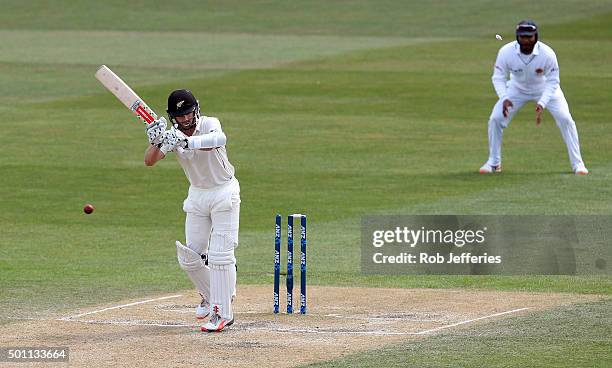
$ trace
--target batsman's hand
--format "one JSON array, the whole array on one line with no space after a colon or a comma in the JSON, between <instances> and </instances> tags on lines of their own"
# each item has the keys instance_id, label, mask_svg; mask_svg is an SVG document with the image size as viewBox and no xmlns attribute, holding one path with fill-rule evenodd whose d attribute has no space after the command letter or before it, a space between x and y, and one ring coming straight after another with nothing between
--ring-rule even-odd
<instances>
[{"instance_id":1,"label":"batsman's hand","mask_svg":"<svg viewBox=\"0 0 612 368\"><path fill-rule=\"evenodd\" d=\"M536 111L536 126L539 126L541 123L542 119L542 115L544 108L540 105L538 104L537 103L535 113Z\"/></svg>"},{"instance_id":2,"label":"batsman's hand","mask_svg":"<svg viewBox=\"0 0 612 368\"><path fill-rule=\"evenodd\" d=\"M173 151L178 147L184 148L187 147L187 137L181 132L175 129L171 129L167 131L165 131L162 135L161 145L160 149L164 155L169 152Z\"/></svg>"},{"instance_id":3,"label":"batsman's hand","mask_svg":"<svg viewBox=\"0 0 612 368\"><path fill-rule=\"evenodd\" d=\"M161 117L150 124L146 128L146 133L150 144L156 145L162 142L164 132L166 131L167 123L165 117Z\"/></svg>"},{"instance_id":4,"label":"batsman's hand","mask_svg":"<svg viewBox=\"0 0 612 368\"><path fill-rule=\"evenodd\" d=\"M507 99L503 101L503 115L506 119L509 115L509 109L512 108L513 108L513 103L508 99Z\"/></svg>"}]
</instances>

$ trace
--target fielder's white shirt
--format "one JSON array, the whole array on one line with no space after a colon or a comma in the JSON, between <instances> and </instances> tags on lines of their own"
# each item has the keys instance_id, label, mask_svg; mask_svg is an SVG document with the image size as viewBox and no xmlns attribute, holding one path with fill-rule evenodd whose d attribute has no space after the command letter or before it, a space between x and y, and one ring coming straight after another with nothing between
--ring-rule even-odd
<instances>
[{"instance_id":1,"label":"fielder's white shirt","mask_svg":"<svg viewBox=\"0 0 612 368\"><path fill-rule=\"evenodd\" d=\"M179 162L183 169L187 178L192 186L201 189L211 189L228 182L233 178L235 170L228 160L227 152L225 146L222 146L208 151L184 149L178 147L175 152ZM201 116L198 121L193 136L203 135L213 132L221 132L221 125L219 120L214 117Z\"/></svg>"},{"instance_id":2,"label":"fielder's white shirt","mask_svg":"<svg viewBox=\"0 0 612 368\"><path fill-rule=\"evenodd\" d=\"M532 55L525 55L520 53L520 45L516 40L501 47L497 56L492 77L492 81L497 94L501 100L508 98L508 89L512 87L523 93L534 95L540 95L538 103L544 108L560 85L559 68L555 52L547 45L539 41L535 43Z\"/></svg>"}]
</instances>

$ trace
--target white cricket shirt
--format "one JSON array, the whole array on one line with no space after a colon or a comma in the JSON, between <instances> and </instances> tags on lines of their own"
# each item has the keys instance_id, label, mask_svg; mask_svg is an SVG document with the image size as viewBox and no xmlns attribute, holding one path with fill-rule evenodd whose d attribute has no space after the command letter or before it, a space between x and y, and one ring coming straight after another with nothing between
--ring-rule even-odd
<instances>
[{"instance_id":1,"label":"white cricket shirt","mask_svg":"<svg viewBox=\"0 0 612 368\"><path fill-rule=\"evenodd\" d=\"M178 160L184 171L187 178L192 186L201 189L212 189L229 181L233 178L235 170L228 160L227 152L224 146L207 151L182 149L178 147L175 152ZM193 136L203 135L213 132L221 132L221 125L219 120L214 117L201 116L198 121Z\"/></svg>"},{"instance_id":2,"label":"white cricket shirt","mask_svg":"<svg viewBox=\"0 0 612 368\"><path fill-rule=\"evenodd\" d=\"M520 53L520 45L516 40L501 47L498 53L493 72L492 81L497 94L500 99L507 99L507 89L513 87L523 93L534 95L540 95L538 103L544 108L560 85L559 72L559 68L555 52L547 45L539 41L535 43L532 55L525 55Z\"/></svg>"}]
</instances>

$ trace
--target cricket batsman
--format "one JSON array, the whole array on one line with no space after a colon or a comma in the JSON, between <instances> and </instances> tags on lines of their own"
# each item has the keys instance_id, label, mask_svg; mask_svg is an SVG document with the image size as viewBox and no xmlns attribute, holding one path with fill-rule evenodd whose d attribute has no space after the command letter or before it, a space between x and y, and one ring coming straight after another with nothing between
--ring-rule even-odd
<instances>
[{"instance_id":1,"label":"cricket batsman","mask_svg":"<svg viewBox=\"0 0 612 368\"><path fill-rule=\"evenodd\" d=\"M183 209L186 214L185 227L186 243L176 242L179 265L187 274L202 297L202 301L196 309L196 318L203 319L210 315L209 321L200 327L202 331L220 331L234 323L232 301L235 294L236 272L234 251L238 244L240 201L240 187L225 147L227 139L217 118L200 115L199 103L190 90L174 90L169 96L167 111L172 127L166 131L167 122L163 116L148 126L146 130L150 145L145 152L144 161L147 166L153 166L170 152L174 152L190 184L188 194L183 204Z\"/></svg>"},{"instance_id":2,"label":"cricket batsman","mask_svg":"<svg viewBox=\"0 0 612 368\"><path fill-rule=\"evenodd\" d=\"M536 101L535 118L536 125L540 125L544 109L548 109L556 122L566 145L572 170L576 175L585 175L589 173L582 159L576 125L570 113L568 105L560 86L559 69L556 55L552 48L538 40L538 27L535 22L528 20L522 20L516 27L516 40L501 47L497 56L492 77L492 82L499 99L493 108L488 124L489 157L486 163L480 168L479 172L485 174L501 172L502 164L501 154L503 129L507 128L515 113L519 111L528 101Z\"/></svg>"}]
</instances>

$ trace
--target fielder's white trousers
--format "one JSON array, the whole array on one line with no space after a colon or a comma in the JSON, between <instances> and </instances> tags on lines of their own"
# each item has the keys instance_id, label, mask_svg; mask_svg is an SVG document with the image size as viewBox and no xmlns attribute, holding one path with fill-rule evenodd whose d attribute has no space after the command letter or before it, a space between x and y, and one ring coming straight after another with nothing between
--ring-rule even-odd
<instances>
[{"instance_id":1,"label":"fielder's white trousers","mask_svg":"<svg viewBox=\"0 0 612 368\"><path fill-rule=\"evenodd\" d=\"M516 89L510 82L507 98L513 103L513 107L509 109L509 113L507 118L503 116L503 100L498 100L494 107L488 122L489 156L487 163L492 166L501 166L502 158L501 152L502 146L503 129L508 127L513 117L527 102L532 101L537 102L541 96L541 92L531 93L526 93ZM570 113L568 104L560 87L559 87L545 108L550 111L560 131L566 145L572 170L575 170L577 166L584 165L580 151L579 140L576 125Z\"/></svg>"}]
</instances>

